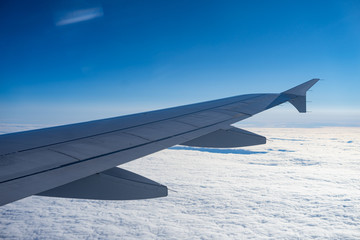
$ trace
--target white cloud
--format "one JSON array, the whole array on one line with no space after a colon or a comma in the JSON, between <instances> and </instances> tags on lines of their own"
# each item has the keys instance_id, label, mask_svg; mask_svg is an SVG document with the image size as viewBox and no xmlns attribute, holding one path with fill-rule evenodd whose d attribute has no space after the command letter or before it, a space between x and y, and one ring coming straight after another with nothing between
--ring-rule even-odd
<instances>
[{"instance_id":1,"label":"white cloud","mask_svg":"<svg viewBox=\"0 0 360 240\"><path fill-rule=\"evenodd\" d=\"M3 134L15 132L24 131L36 129L48 127L51 125L37 124L22 124L8 123L0 122L0 134Z\"/></svg>"},{"instance_id":2,"label":"white cloud","mask_svg":"<svg viewBox=\"0 0 360 240\"><path fill-rule=\"evenodd\" d=\"M245 148L241 151L225 152L210 152L193 150L169 149L121 166L127 169L145 176L169 187L169 196L165 198L133 201L98 201L32 197L0 207L0 238L27 239L31 238L72 239L98 238L103 239L245 239L283 238L288 239L300 238L341 239L360 239L360 180L358 176L360 171L360 128L333 128L291 129L249 129L269 138L268 144Z\"/></svg>"},{"instance_id":3,"label":"white cloud","mask_svg":"<svg viewBox=\"0 0 360 240\"><path fill-rule=\"evenodd\" d=\"M81 22L90 20L96 18L102 17L103 15L103 11L101 7L97 7L93 8L83 9L73 11L69 11L64 13L60 15L55 24L58 26L66 25Z\"/></svg>"}]
</instances>

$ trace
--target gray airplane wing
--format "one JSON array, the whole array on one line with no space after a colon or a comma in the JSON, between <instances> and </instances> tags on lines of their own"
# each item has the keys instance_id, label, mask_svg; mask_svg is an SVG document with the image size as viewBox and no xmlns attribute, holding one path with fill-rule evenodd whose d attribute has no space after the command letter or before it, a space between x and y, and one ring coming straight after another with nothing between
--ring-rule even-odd
<instances>
[{"instance_id":1,"label":"gray airplane wing","mask_svg":"<svg viewBox=\"0 0 360 240\"><path fill-rule=\"evenodd\" d=\"M178 144L199 147L237 147L263 144L267 141L265 137L240 129L231 126L231 124L288 101L296 107L299 112L306 112L306 91L316 83L319 79L313 79L287 91L277 94L250 94L160 110L112 118L81 123L22 132L0 135L0 206L33 195L94 199L108 199L115 200L140 199L167 196L167 188L151 180L128 171L115 167L119 165Z\"/></svg>"}]
</instances>

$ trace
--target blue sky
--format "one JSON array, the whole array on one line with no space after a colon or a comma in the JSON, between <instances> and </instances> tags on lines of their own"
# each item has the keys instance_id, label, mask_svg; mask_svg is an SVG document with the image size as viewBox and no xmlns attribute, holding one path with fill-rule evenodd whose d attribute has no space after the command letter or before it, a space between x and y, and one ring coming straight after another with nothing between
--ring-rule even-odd
<instances>
[{"instance_id":1,"label":"blue sky","mask_svg":"<svg viewBox=\"0 0 360 240\"><path fill-rule=\"evenodd\" d=\"M326 79L317 84L309 95L311 113L306 118L307 126L337 125L346 126L359 125L360 119L360 78L360 1L135 1L126 1L2 1L0 9L0 122L11 123L24 123L59 124L102 118L248 93L280 92L315 77ZM300 116L287 106L259 116L254 126L261 126L265 122L278 123L281 115L282 126L290 126ZM246 122L251 126L251 118Z\"/></svg>"}]
</instances>

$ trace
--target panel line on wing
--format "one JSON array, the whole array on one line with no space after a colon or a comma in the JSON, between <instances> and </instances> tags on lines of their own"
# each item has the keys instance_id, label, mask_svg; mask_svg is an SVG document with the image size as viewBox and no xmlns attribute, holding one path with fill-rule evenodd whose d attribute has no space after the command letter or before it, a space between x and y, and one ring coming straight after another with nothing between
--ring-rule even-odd
<instances>
[{"instance_id":1,"label":"panel line on wing","mask_svg":"<svg viewBox=\"0 0 360 240\"><path fill-rule=\"evenodd\" d=\"M251 115L246 113L233 111L228 109L218 108L216 109L212 109L211 111L223 113L228 114L230 116L235 117L243 115L246 115L251 116Z\"/></svg>"},{"instance_id":2,"label":"panel line on wing","mask_svg":"<svg viewBox=\"0 0 360 240\"><path fill-rule=\"evenodd\" d=\"M123 134L131 136L138 137L146 141L150 142L153 141L142 136L137 135L133 133L129 132L122 131L121 133L123 133Z\"/></svg>"},{"instance_id":3,"label":"panel line on wing","mask_svg":"<svg viewBox=\"0 0 360 240\"><path fill-rule=\"evenodd\" d=\"M47 148L47 150L61 154L75 159L79 161L80 160L82 160L74 156L61 151L57 151L59 150L49 148L48 150Z\"/></svg>"}]
</instances>

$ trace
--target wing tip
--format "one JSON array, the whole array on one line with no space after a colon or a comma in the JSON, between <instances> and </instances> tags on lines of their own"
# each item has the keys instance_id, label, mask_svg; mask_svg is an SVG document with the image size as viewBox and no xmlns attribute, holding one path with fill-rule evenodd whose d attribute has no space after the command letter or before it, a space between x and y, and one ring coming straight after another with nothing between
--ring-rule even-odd
<instances>
[{"instance_id":1,"label":"wing tip","mask_svg":"<svg viewBox=\"0 0 360 240\"><path fill-rule=\"evenodd\" d=\"M321 79L318 78L314 78L312 79L294 87L286 91L282 92L282 94L287 94L299 96L305 96L307 91Z\"/></svg>"},{"instance_id":2,"label":"wing tip","mask_svg":"<svg viewBox=\"0 0 360 240\"><path fill-rule=\"evenodd\" d=\"M290 89L282 93L282 94L291 96L289 102L301 113L305 113L307 112L306 95L307 91L321 79L318 78L314 78L310 80Z\"/></svg>"}]
</instances>

